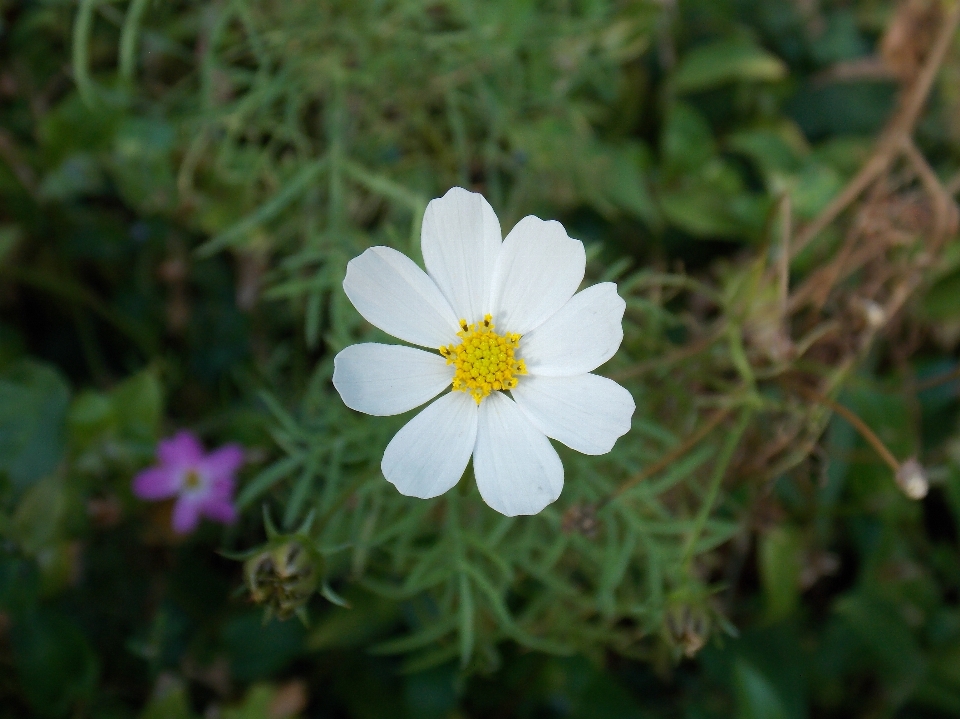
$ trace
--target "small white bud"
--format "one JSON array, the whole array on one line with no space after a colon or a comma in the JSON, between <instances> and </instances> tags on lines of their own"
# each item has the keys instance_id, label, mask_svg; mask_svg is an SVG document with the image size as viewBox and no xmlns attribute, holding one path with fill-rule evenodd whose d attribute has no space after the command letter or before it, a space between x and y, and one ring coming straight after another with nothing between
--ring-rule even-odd
<instances>
[{"instance_id":1,"label":"small white bud","mask_svg":"<svg viewBox=\"0 0 960 719\"><path fill-rule=\"evenodd\" d=\"M865 321L871 329L878 329L886 322L886 312L879 304L872 300L864 299L862 305Z\"/></svg>"},{"instance_id":2,"label":"small white bud","mask_svg":"<svg viewBox=\"0 0 960 719\"><path fill-rule=\"evenodd\" d=\"M911 499L918 500L925 497L929 488L929 482L925 471L916 458L910 458L901 464L895 475L897 484L907 497Z\"/></svg>"}]
</instances>

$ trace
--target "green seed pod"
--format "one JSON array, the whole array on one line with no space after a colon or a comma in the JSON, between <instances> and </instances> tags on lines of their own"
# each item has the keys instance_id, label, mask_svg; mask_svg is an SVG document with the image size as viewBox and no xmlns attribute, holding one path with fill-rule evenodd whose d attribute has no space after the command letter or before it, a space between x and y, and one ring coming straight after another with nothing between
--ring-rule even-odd
<instances>
[{"instance_id":1,"label":"green seed pod","mask_svg":"<svg viewBox=\"0 0 960 719\"><path fill-rule=\"evenodd\" d=\"M281 619L287 619L304 607L316 589L322 572L322 558L310 547L297 536L276 537L262 549L244 562L244 577L253 601L266 607L268 614L274 614Z\"/></svg>"}]
</instances>

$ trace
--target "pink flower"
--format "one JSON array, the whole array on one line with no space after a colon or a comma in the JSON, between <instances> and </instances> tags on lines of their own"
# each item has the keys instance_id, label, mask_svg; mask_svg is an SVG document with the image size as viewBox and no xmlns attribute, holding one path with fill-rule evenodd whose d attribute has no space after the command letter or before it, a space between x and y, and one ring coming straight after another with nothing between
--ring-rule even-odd
<instances>
[{"instance_id":1,"label":"pink flower","mask_svg":"<svg viewBox=\"0 0 960 719\"><path fill-rule=\"evenodd\" d=\"M235 521L237 514L232 502L234 490L234 476L244 461L242 448L236 444L230 444L206 454L198 438L190 431L180 431L175 436L159 441L156 453L158 464L140 472L133 480L133 493L139 497L148 500L161 500L176 497L172 520L173 530L179 534L188 534L196 528L201 515L215 521L228 524Z\"/></svg>"}]
</instances>

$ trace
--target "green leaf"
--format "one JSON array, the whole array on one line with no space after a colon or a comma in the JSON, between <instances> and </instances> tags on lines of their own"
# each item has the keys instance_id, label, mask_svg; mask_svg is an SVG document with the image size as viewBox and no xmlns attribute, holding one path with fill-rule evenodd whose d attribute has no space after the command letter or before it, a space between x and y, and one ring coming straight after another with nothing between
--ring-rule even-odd
<instances>
[{"instance_id":1,"label":"green leaf","mask_svg":"<svg viewBox=\"0 0 960 719\"><path fill-rule=\"evenodd\" d=\"M621 209L643 220L648 226L655 227L660 223L659 213L650 191L645 171L650 164L649 152L646 147L638 143L628 143L613 152L611 171L605 175L608 184L607 193L610 200Z\"/></svg>"},{"instance_id":2,"label":"green leaf","mask_svg":"<svg viewBox=\"0 0 960 719\"><path fill-rule=\"evenodd\" d=\"M17 615L27 612L31 606L35 606L40 589L38 573L34 562L25 558L16 557L11 554L0 555L0 611L13 615Z\"/></svg>"},{"instance_id":3,"label":"green leaf","mask_svg":"<svg viewBox=\"0 0 960 719\"><path fill-rule=\"evenodd\" d=\"M814 218L841 190L843 186L843 180L838 172L832 167L812 161L804 164L803 168L788 181L790 185L790 194L793 204L793 210L795 217L802 219Z\"/></svg>"},{"instance_id":4,"label":"green leaf","mask_svg":"<svg viewBox=\"0 0 960 719\"><path fill-rule=\"evenodd\" d=\"M475 639L474 632L474 605L472 592L468 578L465 573L460 573L459 610L459 641L460 665L464 668L468 665L473 653Z\"/></svg>"},{"instance_id":5,"label":"green leaf","mask_svg":"<svg viewBox=\"0 0 960 719\"><path fill-rule=\"evenodd\" d=\"M159 432L163 408L162 387L154 371L147 369L130 377L119 384L109 393L86 391L77 396L70 407L67 422L68 433L71 449L75 452L104 451L114 458L121 453L128 456L133 455L138 461L150 459ZM104 449L109 444L109 450Z\"/></svg>"},{"instance_id":6,"label":"green leaf","mask_svg":"<svg viewBox=\"0 0 960 719\"><path fill-rule=\"evenodd\" d=\"M350 609L352 608L348 600L347 600L334 591L327 581L324 581L321 586L319 594L333 604L344 609Z\"/></svg>"},{"instance_id":7,"label":"green leaf","mask_svg":"<svg viewBox=\"0 0 960 719\"><path fill-rule=\"evenodd\" d=\"M223 713L224 719L260 719L271 716L271 706L277 691L268 684L255 684L249 689L240 705L225 709Z\"/></svg>"},{"instance_id":8,"label":"green leaf","mask_svg":"<svg viewBox=\"0 0 960 719\"><path fill-rule=\"evenodd\" d=\"M710 192L710 188L703 186L689 187L662 191L659 198L661 208L666 218L670 223L695 236L707 238L735 238L741 235L742 228L729 212L729 206L722 197Z\"/></svg>"},{"instance_id":9,"label":"green leaf","mask_svg":"<svg viewBox=\"0 0 960 719\"><path fill-rule=\"evenodd\" d=\"M222 639L230 657L231 675L239 681L248 681L267 677L281 670L302 651L304 639L304 628L300 622L274 620L264 625L260 611L254 611L231 620L223 628Z\"/></svg>"},{"instance_id":10,"label":"green leaf","mask_svg":"<svg viewBox=\"0 0 960 719\"><path fill-rule=\"evenodd\" d=\"M153 370L147 369L125 380L110 392L118 424L118 429L121 437L128 440L152 443L157 439L163 412L163 395L161 383Z\"/></svg>"},{"instance_id":11,"label":"green leaf","mask_svg":"<svg viewBox=\"0 0 960 719\"><path fill-rule=\"evenodd\" d=\"M775 172L793 172L799 169L806 148L802 136L794 125L785 123L788 127L745 129L732 133L725 138L724 144L727 149L740 153L749 158L767 178Z\"/></svg>"},{"instance_id":12,"label":"green leaf","mask_svg":"<svg viewBox=\"0 0 960 719\"><path fill-rule=\"evenodd\" d=\"M107 188L107 179L100 164L94 156L85 152L78 152L69 156L58 166L44 177L39 189L40 196L46 200L68 201L85 196L99 194Z\"/></svg>"},{"instance_id":13,"label":"green leaf","mask_svg":"<svg viewBox=\"0 0 960 719\"><path fill-rule=\"evenodd\" d=\"M174 171L171 156L175 135L173 127L162 119L130 118L121 122L114 140L114 146L110 164L111 172L120 193L128 203L146 213L169 210L176 201L176 191Z\"/></svg>"},{"instance_id":14,"label":"green leaf","mask_svg":"<svg viewBox=\"0 0 960 719\"><path fill-rule=\"evenodd\" d=\"M68 497L62 480L58 477L47 477L33 486L25 493L14 514L10 527L10 535L28 555L37 555L44 551L49 550L59 537L62 523L68 511Z\"/></svg>"},{"instance_id":15,"label":"green leaf","mask_svg":"<svg viewBox=\"0 0 960 719\"><path fill-rule=\"evenodd\" d=\"M777 57L749 40L737 38L729 38L712 42L695 48L683 57L676 68L673 78L674 89L678 93L696 92L732 82L743 81L770 81L783 79L788 73L786 65Z\"/></svg>"},{"instance_id":16,"label":"green leaf","mask_svg":"<svg viewBox=\"0 0 960 719\"><path fill-rule=\"evenodd\" d=\"M957 318L960 314L960 269L945 276L935 283L927 293L923 301L923 309L929 318L942 321Z\"/></svg>"},{"instance_id":17,"label":"green leaf","mask_svg":"<svg viewBox=\"0 0 960 719\"><path fill-rule=\"evenodd\" d=\"M602 670L603 661L590 661L582 655L566 658L549 658L544 664L544 688L549 694L553 706L564 707L564 711L554 714L579 719L650 719L661 715L644 710L633 695L617 680L625 675L620 672L610 672Z\"/></svg>"},{"instance_id":18,"label":"green leaf","mask_svg":"<svg viewBox=\"0 0 960 719\"><path fill-rule=\"evenodd\" d=\"M75 624L59 614L32 611L18 618L12 627L11 640L16 668L23 693L34 712L41 717L58 717L66 715L74 705L92 695L97 681L98 669L96 657L85 636Z\"/></svg>"},{"instance_id":19,"label":"green leaf","mask_svg":"<svg viewBox=\"0 0 960 719\"><path fill-rule=\"evenodd\" d=\"M23 234L22 228L18 225L8 223L0 224L0 263L5 262L7 255L11 253L21 241Z\"/></svg>"},{"instance_id":20,"label":"green leaf","mask_svg":"<svg viewBox=\"0 0 960 719\"><path fill-rule=\"evenodd\" d=\"M742 658L738 658L735 665L734 674L734 684L737 700L737 719L788 719L788 714L781 698L772 682L758 669Z\"/></svg>"},{"instance_id":21,"label":"green leaf","mask_svg":"<svg viewBox=\"0 0 960 719\"><path fill-rule=\"evenodd\" d=\"M158 696L153 697L140 715L139 719L193 719L194 715L190 708L186 688L181 682L177 681Z\"/></svg>"},{"instance_id":22,"label":"green leaf","mask_svg":"<svg viewBox=\"0 0 960 719\"><path fill-rule=\"evenodd\" d=\"M824 66L864 57L870 53L871 44L860 30L857 16L852 8L843 8L825 14L826 26L810 44L811 54L817 63Z\"/></svg>"},{"instance_id":23,"label":"green leaf","mask_svg":"<svg viewBox=\"0 0 960 719\"><path fill-rule=\"evenodd\" d=\"M686 171L698 169L716 154L716 147L710 126L704 117L686 103L679 102L673 104L667 111L662 132L661 141L662 162L668 175L681 174Z\"/></svg>"},{"instance_id":24,"label":"green leaf","mask_svg":"<svg viewBox=\"0 0 960 719\"><path fill-rule=\"evenodd\" d=\"M404 653L431 645L454 630L457 626L457 617L450 616L438 620L433 623L425 625L417 632L380 643L369 649L372 654L395 654Z\"/></svg>"},{"instance_id":25,"label":"green leaf","mask_svg":"<svg viewBox=\"0 0 960 719\"><path fill-rule=\"evenodd\" d=\"M770 621L776 621L784 618L793 612L799 604L800 576L801 567L800 563L801 541L797 533L789 527L776 527L761 537L759 551L760 574L763 586L766 605L766 618Z\"/></svg>"},{"instance_id":26,"label":"green leaf","mask_svg":"<svg viewBox=\"0 0 960 719\"><path fill-rule=\"evenodd\" d=\"M41 145L48 167L58 165L75 152L94 153L108 149L120 117L117 109L107 104L100 105L96 110L92 110L85 105L76 93L69 95L50 112L45 114L37 129Z\"/></svg>"},{"instance_id":27,"label":"green leaf","mask_svg":"<svg viewBox=\"0 0 960 719\"><path fill-rule=\"evenodd\" d=\"M26 360L15 364L0 376L0 472L5 472L18 490L23 490L55 469L62 457L64 449L64 427L70 391L66 382L54 368L37 362Z\"/></svg>"},{"instance_id":28,"label":"green leaf","mask_svg":"<svg viewBox=\"0 0 960 719\"><path fill-rule=\"evenodd\" d=\"M237 497L236 504L237 508L241 510L245 508L266 492L275 484L293 473L305 461L302 454L282 459L266 468L247 483Z\"/></svg>"},{"instance_id":29,"label":"green leaf","mask_svg":"<svg viewBox=\"0 0 960 719\"><path fill-rule=\"evenodd\" d=\"M367 645L374 638L380 635L398 620L399 604L368 592L354 591L346 595L353 609L347 612L333 607L322 613L314 623L306 640L306 647L312 651Z\"/></svg>"},{"instance_id":30,"label":"green leaf","mask_svg":"<svg viewBox=\"0 0 960 719\"><path fill-rule=\"evenodd\" d=\"M931 662L929 675L926 681L918 689L917 695L920 700L937 707L947 715L960 715L960 647L951 646L944 651L933 656Z\"/></svg>"},{"instance_id":31,"label":"green leaf","mask_svg":"<svg viewBox=\"0 0 960 719\"><path fill-rule=\"evenodd\" d=\"M19 332L8 326L0 324L0 375L13 363L24 356L25 352L24 341Z\"/></svg>"},{"instance_id":32,"label":"green leaf","mask_svg":"<svg viewBox=\"0 0 960 719\"><path fill-rule=\"evenodd\" d=\"M638 541L637 533L631 529L626 530L622 537L618 534L616 522L607 522L607 543L601 568L601 574L597 594L597 604L599 609L611 617L615 615L616 609L616 591L622 582L631 560Z\"/></svg>"},{"instance_id":33,"label":"green leaf","mask_svg":"<svg viewBox=\"0 0 960 719\"><path fill-rule=\"evenodd\" d=\"M842 597L835 603L835 610L855 632L887 679L909 685L925 672L925 664L922 650L896 603L866 590Z\"/></svg>"},{"instance_id":34,"label":"green leaf","mask_svg":"<svg viewBox=\"0 0 960 719\"><path fill-rule=\"evenodd\" d=\"M589 677L576 703L577 710L575 716L579 719L642 719L648 716L637 704L636 699L608 673L594 670L589 673Z\"/></svg>"},{"instance_id":35,"label":"green leaf","mask_svg":"<svg viewBox=\"0 0 960 719\"><path fill-rule=\"evenodd\" d=\"M427 670L411 674L406 678L404 692L408 710L407 715L419 719L445 719L459 715L456 709L458 701L458 677L452 667L448 664L444 666L435 666Z\"/></svg>"},{"instance_id":36,"label":"green leaf","mask_svg":"<svg viewBox=\"0 0 960 719\"><path fill-rule=\"evenodd\" d=\"M117 424L113 403L109 397L102 393L88 390L81 393L75 398L70 407L67 422L68 432L71 446L77 450L85 450L91 447L106 435L114 433Z\"/></svg>"},{"instance_id":37,"label":"green leaf","mask_svg":"<svg viewBox=\"0 0 960 719\"><path fill-rule=\"evenodd\" d=\"M786 110L802 130L805 136L811 139L841 135L869 135L879 131L891 113L895 104L897 85L892 82L878 82L874 81L819 83L810 80L796 92L787 104Z\"/></svg>"},{"instance_id":38,"label":"green leaf","mask_svg":"<svg viewBox=\"0 0 960 719\"><path fill-rule=\"evenodd\" d=\"M198 254L205 257L212 255L231 245L240 244L255 230L261 225L270 221L303 193L326 167L326 157L305 166L278 192L254 211L208 241L198 249Z\"/></svg>"}]
</instances>

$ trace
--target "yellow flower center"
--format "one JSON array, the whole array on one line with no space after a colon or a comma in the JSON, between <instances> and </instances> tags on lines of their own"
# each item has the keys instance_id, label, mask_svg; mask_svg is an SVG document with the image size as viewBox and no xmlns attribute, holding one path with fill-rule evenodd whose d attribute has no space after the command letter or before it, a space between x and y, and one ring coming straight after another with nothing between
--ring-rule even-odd
<instances>
[{"instance_id":1,"label":"yellow flower center","mask_svg":"<svg viewBox=\"0 0 960 719\"><path fill-rule=\"evenodd\" d=\"M497 334L491 315L487 314L482 321L469 325L465 319L460 319L461 331L456 334L462 339L460 344L440 347L439 351L456 369L451 389L471 393L478 405L492 390L507 390L515 388L518 383L517 375L527 375L525 361L514 357L521 336L515 333Z\"/></svg>"},{"instance_id":2,"label":"yellow flower center","mask_svg":"<svg viewBox=\"0 0 960 719\"><path fill-rule=\"evenodd\" d=\"M199 488L201 484L201 477L195 470L189 470L184 477L184 488L191 490Z\"/></svg>"}]
</instances>

